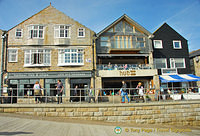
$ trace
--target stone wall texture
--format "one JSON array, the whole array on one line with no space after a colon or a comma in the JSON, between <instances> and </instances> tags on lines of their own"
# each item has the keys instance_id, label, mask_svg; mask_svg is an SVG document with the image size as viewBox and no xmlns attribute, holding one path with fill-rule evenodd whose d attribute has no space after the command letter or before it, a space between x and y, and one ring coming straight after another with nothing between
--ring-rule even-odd
<instances>
[{"instance_id":1,"label":"stone wall texture","mask_svg":"<svg viewBox=\"0 0 200 136\"><path fill-rule=\"evenodd\" d=\"M149 103L125 104L73 104L69 105L63 104L64 105L46 104L26 104L0 105L0 112L11 113L16 113L29 115L36 116L59 117L81 120L90 120L110 122L124 122L134 124L162 124L166 125L189 126L200 126L200 101L190 101L188 102L171 102Z\"/></svg>"}]
</instances>

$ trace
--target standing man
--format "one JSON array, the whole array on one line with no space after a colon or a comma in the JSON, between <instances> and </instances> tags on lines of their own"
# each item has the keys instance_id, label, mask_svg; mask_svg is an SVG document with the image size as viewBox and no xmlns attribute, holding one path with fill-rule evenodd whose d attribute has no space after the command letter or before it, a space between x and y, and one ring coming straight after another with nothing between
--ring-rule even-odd
<instances>
[{"instance_id":1,"label":"standing man","mask_svg":"<svg viewBox=\"0 0 200 136\"><path fill-rule=\"evenodd\" d=\"M64 88L63 84L60 79L59 81L58 79L57 84L57 88L56 86L58 98L58 103L57 104L59 104L59 103L62 104L62 95Z\"/></svg>"},{"instance_id":2,"label":"standing man","mask_svg":"<svg viewBox=\"0 0 200 136\"><path fill-rule=\"evenodd\" d=\"M89 96L89 104L91 101L92 98L94 103L95 101L94 94L93 90L94 91L93 87L91 87L88 94Z\"/></svg>"},{"instance_id":3,"label":"standing man","mask_svg":"<svg viewBox=\"0 0 200 136\"><path fill-rule=\"evenodd\" d=\"M129 99L128 94L126 90L127 85L124 80L123 82L122 80L122 86L120 90L122 98L122 103L125 103L125 95L128 101L129 104Z\"/></svg>"},{"instance_id":4,"label":"standing man","mask_svg":"<svg viewBox=\"0 0 200 136\"><path fill-rule=\"evenodd\" d=\"M71 102L79 101L77 99L78 94L77 93L78 86L76 84L74 91L73 90L73 95L71 99Z\"/></svg>"}]
</instances>

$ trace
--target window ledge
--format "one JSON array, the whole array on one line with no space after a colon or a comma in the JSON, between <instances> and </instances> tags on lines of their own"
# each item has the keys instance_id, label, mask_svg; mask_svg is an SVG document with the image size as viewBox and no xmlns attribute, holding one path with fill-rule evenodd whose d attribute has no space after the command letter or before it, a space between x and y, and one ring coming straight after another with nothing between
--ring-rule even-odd
<instances>
[{"instance_id":1,"label":"window ledge","mask_svg":"<svg viewBox=\"0 0 200 136\"><path fill-rule=\"evenodd\" d=\"M24 65L24 67L48 67L52 65L48 64L50 65L40 64L31 64L27 65Z\"/></svg>"},{"instance_id":2,"label":"window ledge","mask_svg":"<svg viewBox=\"0 0 200 136\"><path fill-rule=\"evenodd\" d=\"M10 63L17 63L17 61L7 61Z\"/></svg>"},{"instance_id":3,"label":"window ledge","mask_svg":"<svg viewBox=\"0 0 200 136\"><path fill-rule=\"evenodd\" d=\"M55 37L55 39L71 39L71 37Z\"/></svg>"},{"instance_id":4,"label":"window ledge","mask_svg":"<svg viewBox=\"0 0 200 136\"><path fill-rule=\"evenodd\" d=\"M173 48L176 49L183 49L181 48Z\"/></svg>"},{"instance_id":5,"label":"window ledge","mask_svg":"<svg viewBox=\"0 0 200 136\"><path fill-rule=\"evenodd\" d=\"M82 64L59 64L56 66L83 66L85 64L80 63Z\"/></svg>"}]
</instances>

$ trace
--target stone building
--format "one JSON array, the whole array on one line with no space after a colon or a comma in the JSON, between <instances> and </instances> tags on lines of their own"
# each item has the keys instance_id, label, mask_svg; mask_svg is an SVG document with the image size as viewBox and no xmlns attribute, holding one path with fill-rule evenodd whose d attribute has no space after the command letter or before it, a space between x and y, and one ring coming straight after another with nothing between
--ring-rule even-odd
<instances>
[{"instance_id":1,"label":"stone building","mask_svg":"<svg viewBox=\"0 0 200 136\"><path fill-rule=\"evenodd\" d=\"M142 82L145 88L151 88L155 84L158 88L159 84L159 80L157 74L157 70L153 68L153 59L152 52L153 52L151 39L150 38L154 36L147 30L129 17L125 14L119 18L105 28L97 34L96 46L97 52L97 78L99 84L98 88L119 88L113 91L117 93L122 84L121 83L123 79L127 83L127 88L134 88L137 86L138 82Z\"/></svg>"},{"instance_id":2,"label":"stone building","mask_svg":"<svg viewBox=\"0 0 200 136\"><path fill-rule=\"evenodd\" d=\"M3 87L5 80L4 81L5 77L4 79L5 73L6 68L5 70L6 67L5 64L6 58L5 60L6 52L6 48L5 44L7 39L6 35L6 31L0 30L0 37L1 35L0 42L0 88L3 88L4 86ZM2 93L3 95L3 89L1 89L0 92L0 97Z\"/></svg>"},{"instance_id":3,"label":"stone building","mask_svg":"<svg viewBox=\"0 0 200 136\"><path fill-rule=\"evenodd\" d=\"M50 4L47 8L44 9L12 28L7 32L8 36L7 63L7 76L9 87L16 88L17 96L30 96L35 94L32 89L35 82L39 81L42 87L46 88L46 96L56 96L55 84L59 78L63 83L65 88L64 95L69 96L71 95L70 88L74 88L76 84L80 88L89 87L94 85L94 76L93 72L95 68L95 61L94 56L95 45L93 41L94 33L93 31L56 9ZM86 95L83 91L82 95Z\"/></svg>"},{"instance_id":4,"label":"stone building","mask_svg":"<svg viewBox=\"0 0 200 136\"><path fill-rule=\"evenodd\" d=\"M200 69L199 71L200 67L200 49L190 52L190 56L189 54L190 60L191 70L194 75L195 73L195 75L200 77ZM197 84L198 87L200 87L200 81L198 81Z\"/></svg>"}]
</instances>

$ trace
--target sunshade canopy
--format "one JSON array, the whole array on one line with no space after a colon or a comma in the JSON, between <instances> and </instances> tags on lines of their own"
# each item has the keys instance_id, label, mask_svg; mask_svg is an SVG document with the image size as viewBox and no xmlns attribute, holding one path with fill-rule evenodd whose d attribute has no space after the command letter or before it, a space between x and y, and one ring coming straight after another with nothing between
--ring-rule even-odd
<instances>
[{"instance_id":1,"label":"sunshade canopy","mask_svg":"<svg viewBox=\"0 0 200 136\"><path fill-rule=\"evenodd\" d=\"M158 78L160 79L162 83L173 82L189 82L196 81L200 81L200 77L190 74L182 74L180 75L162 75Z\"/></svg>"}]
</instances>

